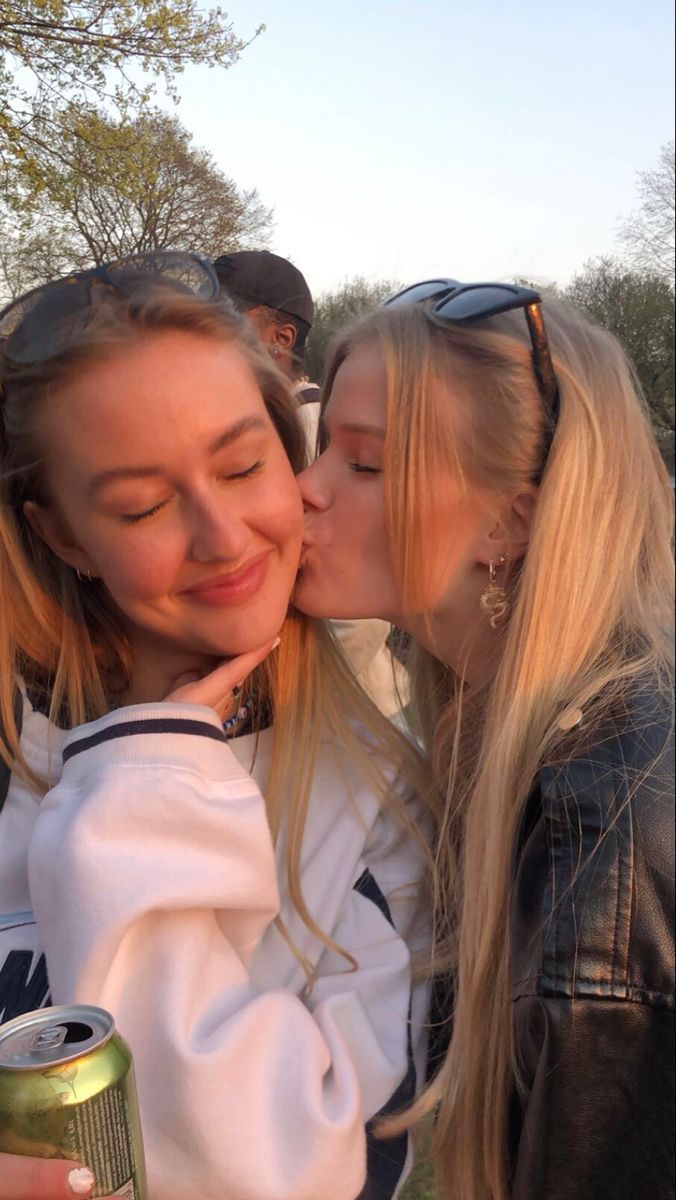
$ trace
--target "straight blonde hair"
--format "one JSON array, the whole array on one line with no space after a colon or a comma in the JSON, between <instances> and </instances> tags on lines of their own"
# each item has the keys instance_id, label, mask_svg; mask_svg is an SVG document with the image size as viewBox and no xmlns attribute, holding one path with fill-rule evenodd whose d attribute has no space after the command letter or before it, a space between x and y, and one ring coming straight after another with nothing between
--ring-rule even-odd
<instances>
[{"instance_id":1,"label":"straight blonde hair","mask_svg":"<svg viewBox=\"0 0 676 1200\"><path fill-rule=\"evenodd\" d=\"M434 887L437 968L449 974L453 997L452 1040L440 1072L414 1108L387 1128L392 1133L432 1110L437 1111L434 1153L441 1195L447 1200L505 1200L508 1194L507 1103L520 1078L514 1056L509 975L509 907L514 847L527 798L542 765L571 759L599 721L645 681L671 697L673 662L673 495L633 373L617 341L566 306L548 302L543 307L561 394L560 422L543 472L548 430L523 313L517 312L465 327L446 325L421 306L377 310L347 331L336 344L328 372L325 404L342 361L361 345L377 346L387 370L388 409L385 460L388 525L405 611L426 612L429 564L439 557L438 520L431 522L443 478L480 493L499 512L504 502L541 478L528 552L509 577L511 615L502 631L499 667L491 683L474 692L446 666L419 646L412 649L413 711L436 783L436 865ZM577 707L584 711L584 727L563 733L561 715Z\"/></svg>"},{"instance_id":2,"label":"straight blonde hair","mask_svg":"<svg viewBox=\"0 0 676 1200\"><path fill-rule=\"evenodd\" d=\"M60 356L31 366L18 366L5 359L0 369L0 746L4 762L42 791L50 782L35 777L22 752L14 705L18 681L42 695L52 721L69 729L103 715L126 692L132 667L129 646L103 583L83 581L33 533L22 509L26 500L46 501L38 430L40 410L53 388L65 388L78 371L122 352L132 342L169 330L179 330L203 339L235 343L251 368L295 473L306 461L305 438L287 382L257 340L247 321L227 302L209 303L146 283L128 297L113 292L93 308L90 321ZM414 748L396 732L359 689L327 630L291 608L282 632L280 647L258 668L247 685L258 701L253 724L259 729L270 712L275 728L270 774L264 789L270 825L276 840L285 824L287 877L290 897L306 926L354 965L354 961L318 927L304 899L301 876L302 846L319 743L327 732L336 746L336 770L349 761L412 835L420 840L403 801L405 788L424 788L425 770ZM391 784L397 771L406 783L399 789ZM358 733L360 725L368 731L368 741Z\"/></svg>"}]
</instances>

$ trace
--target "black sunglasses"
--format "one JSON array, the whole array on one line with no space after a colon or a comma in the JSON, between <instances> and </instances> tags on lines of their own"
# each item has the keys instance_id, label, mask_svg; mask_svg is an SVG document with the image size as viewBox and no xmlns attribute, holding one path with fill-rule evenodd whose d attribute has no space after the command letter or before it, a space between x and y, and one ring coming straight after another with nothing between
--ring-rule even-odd
<instances>
[{"instance_id":1,"label":"black sunglasses","mask_svg":"<svg viewBox=\"0 0 676 1200\"><path fill-rule=\"evenodd\" d=\"M89 324L94 308L111 288L125 295L130 295L145 281L149 280L204 300L214 300L219 294L218 280L210 263L196 255L182 252L159 251L137 254L56 280L32 290L12 302L0 312L0 353L10 362L27 366L42 362L65 351L71 343Z\"/></svg>"},{"instance_id":2,"label":"black sunglasses","mask_svg":"<svg viewBox=\"0 0 676 1200\"><path fill-rule=\"evenodd\" d=\"M455 280L438 278L424 281L410 286L397 293L384 302L383 307L435 302L430 307L431 315L453 324L468 324L519 308L524 309L530 335L534 370L548 422L548 433L545 458L549 451L559 417L560 405L560 393L550 351L541 306L541 297L538 292L522 286L498 283L461 283Z\"/></svg>"}]
</instances>

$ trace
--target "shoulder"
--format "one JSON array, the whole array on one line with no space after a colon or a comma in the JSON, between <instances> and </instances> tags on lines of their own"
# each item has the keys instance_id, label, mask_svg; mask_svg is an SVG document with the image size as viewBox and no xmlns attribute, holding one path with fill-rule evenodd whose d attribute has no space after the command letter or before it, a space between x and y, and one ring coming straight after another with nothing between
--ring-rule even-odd
<instances>
[{"instance_id":1,"label":"shoulder","mask_svg":"<svg viewBox=\"0 0 676 1200\"><path fill-rule=\"evenodd\" d=\"M22 753L28 765L37 776L45 781L45 786L53 784L60 776L62 768L62 754L66 733L51 722L43 705L27 691L22 682L18 682L14 698L15 718L19 732ZM0 810L11 789L15 791L17 787L22 791L28 789L26 784L4 767L0 776Z\"/></svg>"},{"instance_id":2,"label":"shoulder","mask_svg":"<svg viewBox=\"0 0 676 1200\"><path fill-rule=\"evenodd\" d=\"M615 999L673 1008L673 912L674 848L673 731L671 702L648 688L632 696L623 712L608 717L577 755L562 766L542 768L529 799L516 856L511 918L513 994Z\"/></svg>"}]
</instances>

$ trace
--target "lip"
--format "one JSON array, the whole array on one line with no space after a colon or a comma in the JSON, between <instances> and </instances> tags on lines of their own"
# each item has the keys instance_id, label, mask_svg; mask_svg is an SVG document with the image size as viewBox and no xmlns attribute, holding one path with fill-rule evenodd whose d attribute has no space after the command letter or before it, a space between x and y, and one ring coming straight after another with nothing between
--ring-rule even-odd
<instances>
[{"instance_id":1,"label":"lip","mask_svg":"<svg viewBox=\"0 0 676 1200\"><path fill-rule=\"evenodd\" d=\"M314 548L313 544L304 538L301 546L301 550L299 566L301 569L306 565L309 554Z\"/></svg>"},{"instance_id":2,"label":"lip","mask_svg":"<svg viewBox=\"0 0 676 1200\"><path fill-rule=\"evenodd\" d=\"M236 605L254 596L260 589L266 577L270 558L272 551L268 550L252 558L236 571L228 573L223 573L210 577L191 587L182 591L182 595L198 603L217 607L221 606Z\"/></svg>"}]
</instances>

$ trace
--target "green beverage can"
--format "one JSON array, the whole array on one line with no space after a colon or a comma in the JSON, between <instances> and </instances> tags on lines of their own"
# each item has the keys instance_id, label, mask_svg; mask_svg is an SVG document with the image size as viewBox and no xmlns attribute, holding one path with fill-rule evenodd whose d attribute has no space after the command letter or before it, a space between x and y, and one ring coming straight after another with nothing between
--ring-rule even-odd
<instances>
[{"instance_id":1,"label":"green beverage can","mask_svg":"<svg viewBox=\"0 0 676 1200\"><path fill-rule=\"evenodd\" d=\"M0 1151L19 1155L76 1160L90 1168L96 1179L95 1197L116 1195L126 1200L148 1200L142 1139L131 1052L115 1028L112 1016L102 1008L80 1005L47 1008L26 1014L0 1025Z\"/></svg>"}]
</instances>

